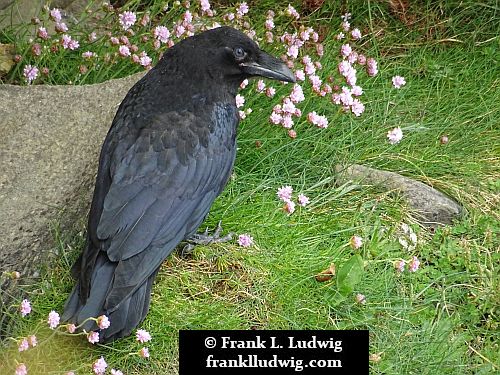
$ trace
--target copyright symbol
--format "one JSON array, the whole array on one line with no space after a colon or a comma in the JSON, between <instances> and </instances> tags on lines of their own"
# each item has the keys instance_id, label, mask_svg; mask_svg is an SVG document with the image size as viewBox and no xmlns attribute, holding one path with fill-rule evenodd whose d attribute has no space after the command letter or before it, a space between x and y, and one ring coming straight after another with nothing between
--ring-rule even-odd
<instances>
[{"instance_id":1,"label":"copyright symbol","mask_svg":"<svg viewBox=\"0 0 500 375\"><path fill-rule=\"evenodd\" d=\"M205 347L209 349L215 348L216 344L216 339L213 337L207 337L205 340Z\"/></svg>"}]
</instances>

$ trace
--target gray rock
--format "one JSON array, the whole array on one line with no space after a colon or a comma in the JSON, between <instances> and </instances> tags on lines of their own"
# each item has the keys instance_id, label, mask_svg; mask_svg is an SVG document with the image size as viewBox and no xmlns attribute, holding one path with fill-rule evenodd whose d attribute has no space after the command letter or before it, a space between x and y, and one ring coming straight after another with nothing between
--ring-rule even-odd
<instances>
[{"instance_id":1,"label":"gray rock","mask_svg":"<svg viewBox=\"0 0 500 375\"><path fill-rule=\"evenodd\" d=\"M40 0L0 0L0 30L8 26L14 26L22 24L30 23L32 17L37 17L40 15L42 8L46 1Z\"/></svg>"},{"instance_id":2,"label":"gray rock","mask_svg":"<svg viewBox=\"0 0 500 375\"><path fill-rule=\"evenodd\" d=\"M439 191L423 183L403 176L396 173L371 168L355 164L347 167L338 164L335 168L337 175L337 183L342 184L352 181L361 184L374 185L385 191L395 191L400 193L407 201L410 207L414 210L415 218L423 224L427 226L435 226L439 225L452 224L453 220L459 218L464 209L455 201Z\"/></svg>"},{"instance_id":3,"label":"gray rock","mask_svg":"<svg viewBox=\"0 0 500 375\"><path fill-rule=\"evenodd\" d=\"M85 218L91 198L100 148L118 106L128 90L144 73L140 73L129 77L94 85L80 86L20 86L4 85L0 87L0 272L20 271L24 278L37 273L37 267L45 262L53 245L53 222L70 225Z\"/></svg>"}]
</instances>

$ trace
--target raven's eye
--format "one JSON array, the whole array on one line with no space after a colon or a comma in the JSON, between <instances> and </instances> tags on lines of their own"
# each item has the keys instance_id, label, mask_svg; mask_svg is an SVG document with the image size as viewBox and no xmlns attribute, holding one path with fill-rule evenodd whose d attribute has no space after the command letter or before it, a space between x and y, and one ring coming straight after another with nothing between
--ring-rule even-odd
<instances>
[{"instance_id":1,"label":"raven's eye","mask_svg":"<svg viewBox=\"0 0 500 375\"><path fill-rule=\"evenodd\" d=\"M235 48L234 48L233 52L236 59L243 59L246 55L246 54L245 50L241 47L237 47Z\"/></svg>"}]
</instances>

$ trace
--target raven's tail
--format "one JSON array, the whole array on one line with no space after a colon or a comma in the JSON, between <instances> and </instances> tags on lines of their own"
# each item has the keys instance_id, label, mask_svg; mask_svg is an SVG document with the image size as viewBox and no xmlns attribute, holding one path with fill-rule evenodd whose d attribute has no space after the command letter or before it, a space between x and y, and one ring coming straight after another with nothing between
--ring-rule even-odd
<instances>
[{"instance_id":1,"label":"raven's tail","mask_svg":"<svg viewBox=\"0 0 500 375\"><path fill-rule=\"evenodd\" d=\"M105 315L109 318L110 324L109 328L100 331L96 324L92 319L86 322L80 327L88 332L93 331L99 331L99 342L107 342L130 335L135 328L143 321L149 309L152 284L157 272L157 270L151 275L132 293L121 302L118 307L110 311L104 309L105 301L111 287L117 263L109 261L106 254L98 255L93 271L91 280L90 294L83 304L80 295L80 282L77 282L66 302L62 316L62 320L79 326L90 317L96 318L101 315Z\"/></svg>"}]
</instances>

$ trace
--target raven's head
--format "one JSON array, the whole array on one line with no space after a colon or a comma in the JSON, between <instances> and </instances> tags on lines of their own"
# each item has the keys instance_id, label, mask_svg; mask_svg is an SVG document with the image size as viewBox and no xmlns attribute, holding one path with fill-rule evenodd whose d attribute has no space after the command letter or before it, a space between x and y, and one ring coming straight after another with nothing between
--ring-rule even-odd
<instances>
[{"instance_id":1,"label":"raven's head","mask_svg":"<svg viewBox=\"0 0 500 375\"><path fill-rule=\"evenodd\" d=\"M244 79L256 76L260 76L272 79L290 82L295 82L294 75L284 62L261 50L253 40L243 33L231 27L219 27L198 34L179 43L186 47L190 56L184 60L189 66L192 61L197 66L185 67L193 74L200 73L207 74L216 80L222 80L239 85Z\"/></svg>"}]
</instances>

